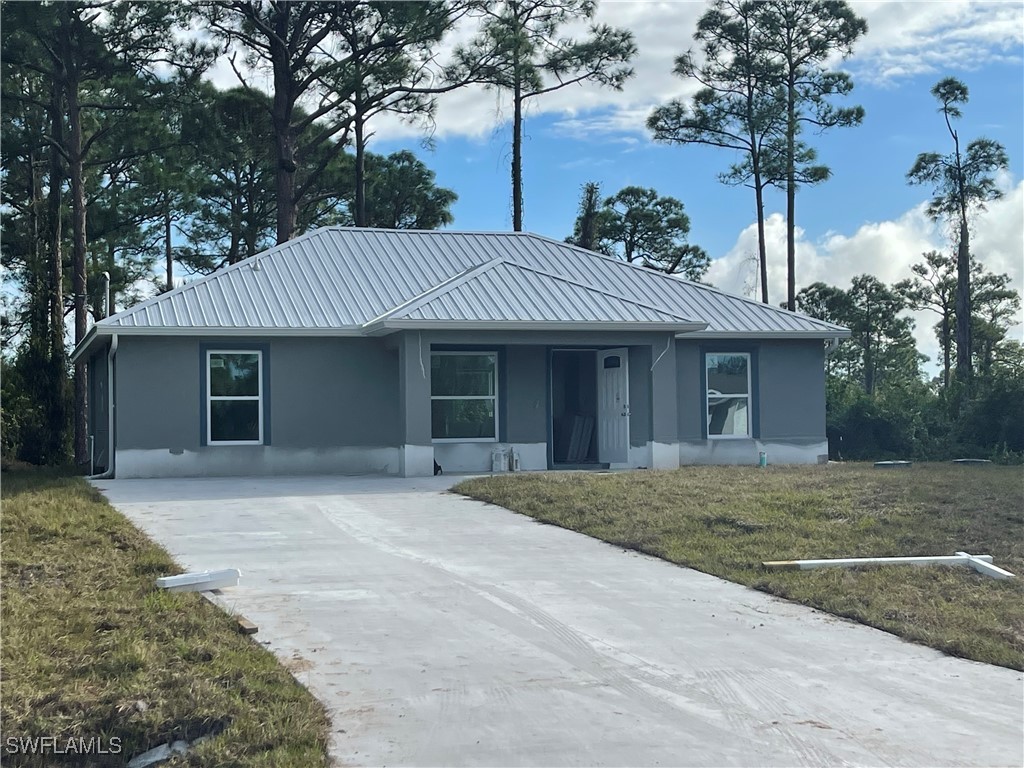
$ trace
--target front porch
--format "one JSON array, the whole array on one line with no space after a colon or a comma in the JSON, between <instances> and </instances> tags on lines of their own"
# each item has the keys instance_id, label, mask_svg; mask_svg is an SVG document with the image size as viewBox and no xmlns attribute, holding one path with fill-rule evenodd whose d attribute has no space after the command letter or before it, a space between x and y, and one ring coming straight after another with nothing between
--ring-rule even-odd
<instances>
[{"instance_id":1,"label":"front porch","mask_svg":"<svg viewBox=\"0 0 1024 768\"><path fill-rule=\"evenodd\" d=\"M491 472L494 448L509 449L517 455L521 471L581 468L671 468L679 465L675 342L672 333L425 332L408 331L395 335L399 364L402 438L399 473L404 476L426 476L435 473L435 461L446 473Z\"/></svg>"}]
</instances>

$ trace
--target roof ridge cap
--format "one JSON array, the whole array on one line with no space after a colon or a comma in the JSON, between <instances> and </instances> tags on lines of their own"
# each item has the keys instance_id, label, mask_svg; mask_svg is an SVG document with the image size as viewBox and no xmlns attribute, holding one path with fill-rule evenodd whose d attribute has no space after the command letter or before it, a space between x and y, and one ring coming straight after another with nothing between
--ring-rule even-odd
<instances>
[{"instance_id":1,"label":"roof ridge cap","mask_svg":"<svg viewBox=\"0 0 1024 768\"><path fill-rule=\"evenodd\" d=\"M392 235L421 234L447 236L470 236L489 235L510 236L514 235L521 236L541 236L531 232L500 230L457 230L435 229L398 228L376 227L361 227L341 225L328 225L311 231L332 231L345 233L362 232L372 232Z\"/></svg>"}]
</instances>

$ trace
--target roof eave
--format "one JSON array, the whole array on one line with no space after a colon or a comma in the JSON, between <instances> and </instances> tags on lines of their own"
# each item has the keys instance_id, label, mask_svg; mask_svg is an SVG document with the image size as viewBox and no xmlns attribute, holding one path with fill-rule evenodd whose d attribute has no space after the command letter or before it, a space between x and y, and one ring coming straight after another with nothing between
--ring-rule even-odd
<instances>
[{"instance_id":1,"label":"roof eave","mask_svg":"<svg viewBox=\"0 0 1024 768\"><path fill-rule=\"evenodd\" d=\"M435 320L391 319L364 326L367 335L384 335L401 330L426 330L545 331L613 331L617 332L648 331L672 332L678 335L706 328L708 324L701 322L671 322L651 321L645 322L597 321L585 321L487 320Z\"/></svg>"},{"instance_id":2,"label":"roof eave","mask_svg":"<svg viewBox=\"0 0 1024 768\"><path fill-rule=\"evenodd\" d=\"M851 337L851 333L848 329L839 328L835 329L825 329L810 331L793 330L771 331L750 331L746 332L730 331L699 331L687 334L680 334L680 336L687 338L720 339L829 339L837 338L842 339Z\"/></svg>"},{"instance_id":3,"label":"roof eave","mask_svg":"<svg viewBox=\"0 0 1024 768\"><path fill-rule=\"evenodd\" d=\"M99 336L104 335L111 335L109 334L101 334L98 330L99 326L94 325L87 333L81 342L75 347L70 356L70 363L76 363L82 357L97 343Z\"/></svg>"},{"instance_id":4,"label":"roof eave","mask_svg":"<svg viewBox=\"0 0 1024 768\"><path fill-rule=\"evenodd\" d=\"M238 327L194 326L186 327L152 326L125 326L97 324L93 326L72 354L72 363L79 358L101 338L114 335L151 336L167 337L172 336L184 337L195 336L238 337L293 337L297 336L310 337L360 337L366 335L360 326L351 326L330 328L254 327L256 326Z\"/></svg>"}]
</instances>

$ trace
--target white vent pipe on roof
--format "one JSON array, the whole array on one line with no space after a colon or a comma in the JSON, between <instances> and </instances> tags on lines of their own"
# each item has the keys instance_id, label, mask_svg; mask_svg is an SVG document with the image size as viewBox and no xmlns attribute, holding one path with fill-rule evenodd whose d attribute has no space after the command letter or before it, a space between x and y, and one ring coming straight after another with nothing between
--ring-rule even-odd
<instances>
[{"instance_id":1,"label":"white vent pipe on roof","mask_svg":"<svg viewBox=\"0 0 1024 768\"><path fill-rule=\"evenodd\" d=\"M104 304L104 318L111 316L111 300L110 287L111 281L109 272L105 271L102 274L104 283L103 284L104 290L103 294Z\"/></svg>"}]
</instances>

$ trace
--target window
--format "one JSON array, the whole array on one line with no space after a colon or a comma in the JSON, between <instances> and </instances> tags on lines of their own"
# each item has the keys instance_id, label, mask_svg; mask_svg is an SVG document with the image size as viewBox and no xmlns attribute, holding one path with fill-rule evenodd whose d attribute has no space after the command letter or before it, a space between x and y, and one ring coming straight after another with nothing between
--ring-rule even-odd
<instances>
[{"instance_id":1,"label":"window","mask_svg":"<svg viewBox=\"0 0 1024 768\"><path fill-rule=\"evenodd\" d=\"M705 357L706 378L707 434L709 438L745 438L751 435L751 400L750 355L746 353L708 353Z\"/></svg>"},{"instance_id":2,"label":"window","mask_svg":"<svg viewBox=\"0 0 1024 768\"><path fill-rule=\"evenodd\" d=\"M431 358L431 389L432 435L436 441L497 441L497 354L489 352L433 352Z\"/></svg>"},{"instance_id":3,"label":"window","mask_svg":"<svg viewBox=\"0 0 1024 768\"><path fill-rule=\"evenodd\" d=\"M207 444L235 445L262 444L264 435L263 414L263 357L261 351L243 350L208 350L206 356L207 366Z\"/></svg>"}]
</instances>

